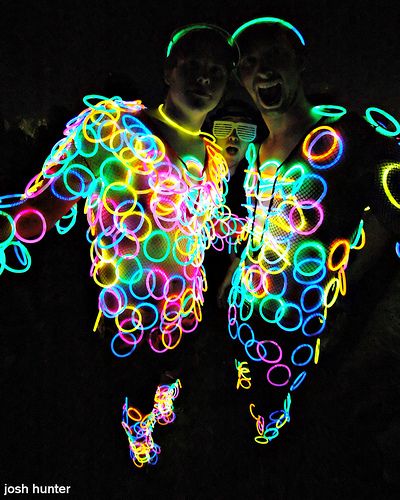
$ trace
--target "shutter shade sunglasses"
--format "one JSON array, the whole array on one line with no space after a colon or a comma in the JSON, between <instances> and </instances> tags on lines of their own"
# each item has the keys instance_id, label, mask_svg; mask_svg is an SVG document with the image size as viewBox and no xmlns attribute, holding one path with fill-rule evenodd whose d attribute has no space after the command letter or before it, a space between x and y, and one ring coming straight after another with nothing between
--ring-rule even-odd
<instances>
[{"instance_id":1,"label":"shutter shade sunglasses","mask_svg":"<svg viewBox=\"0 0 400 500\"><path fill-rule=\"evenodd\" d=\"M213 126L213 134L216 138L223 139L229 137L235 129L239 139L245 142L252 142L256 138L257 126L253 124L246 123L240 122L236 123L236 122L221 120L215 120Z\"/></svg>"}]
</instances>

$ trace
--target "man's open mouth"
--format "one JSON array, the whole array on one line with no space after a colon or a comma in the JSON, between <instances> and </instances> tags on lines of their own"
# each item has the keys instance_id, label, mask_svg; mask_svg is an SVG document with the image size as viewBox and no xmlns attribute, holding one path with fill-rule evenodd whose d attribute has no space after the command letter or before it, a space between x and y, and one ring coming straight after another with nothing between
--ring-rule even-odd
<instances>
[{"instance_id":1,"label":"man's open mouth","mask_svg":"<svg viewBox=\"0 0 400 500\"><path fill-rule=\"evenodd\" d=\"M236 155L239 150L240 149L235 146L228 146L227 148L226 146L226 151L228 154L228 155L232 156Z\"/></svg>"},{"instance_id":2,"label":"man's open mouth","mask_svg":"<svg viewBox=\"0 0 400 500\"><path fill-rule=\"evenodd\" d=\"M280 104L282 97L282 86L279 82L272 85L265 86L260 84L257 88L257 92L262 103L265 107L274 107Z\"/></svg>"}]
</instances>

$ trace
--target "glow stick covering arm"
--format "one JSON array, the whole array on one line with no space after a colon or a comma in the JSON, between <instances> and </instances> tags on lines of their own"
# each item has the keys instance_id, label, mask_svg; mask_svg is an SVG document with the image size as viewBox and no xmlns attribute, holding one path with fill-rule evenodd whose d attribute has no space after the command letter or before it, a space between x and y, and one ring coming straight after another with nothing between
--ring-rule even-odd
<instances>
[{"instance_id":1,"label":"glow stick covering arm","mask_svg":"<svg viewBox=\"0 0 400 500\"><path fill-rule=\"evenodd\" d=\"M43 166L41 172L33 177L26 187L23 195L0 196L0 210L12 217L14 222L12 230L13 234L11 238L27 243L34 243L43 238L45 233L53 227L60 219L66 215L82 196L86 194L88 187L95 177L91 170L88 159L78 155L74 142L81 131L81 125L87 109L69 126L69 123L65 132L66 136L54 146ZM0 220L0 244L4 244L4 234L10 231L10 224L5 224L3 216Z\"/></svg>"},{"instance_id":2,"label":"glow stick covering arm","mask_svg":"<svg viewBox=\"0 0 400 500\"><path fill-rule=\"evenodd\" d=\"M59 165L56 158L49 156L43 167L41 172L33 177L26 187L23 195L0 197L0 209L13 217L16 227L15 237L26 242L36 242L64 216L68 213L81 197L77 189L73 193L65 184L64 173L74 157L71 147L65 146L72 146L70 138L66 137L59 144L63 143L64 149ZM69 186L79 186L86 181L76 167L75 174L70 173ZM72 172L72 168L68 169Z\"/></svg>"},{"instance_id":3,"label":"glow stick covering arm","mask_svg":"<svg viewBox=\"0 0 400 500\"><path fill-rule=\"evenodd\" d=\"M20 239L18 235L25 239L30 239L34 240L40 233L49 231L62 217L68 213L78 200L62 200L54 195L48 188L37 197L25 199L23 203L7 211L14 219L17 223L17 228L18 232L15 238Z\"/></svg>"}]
</instances>

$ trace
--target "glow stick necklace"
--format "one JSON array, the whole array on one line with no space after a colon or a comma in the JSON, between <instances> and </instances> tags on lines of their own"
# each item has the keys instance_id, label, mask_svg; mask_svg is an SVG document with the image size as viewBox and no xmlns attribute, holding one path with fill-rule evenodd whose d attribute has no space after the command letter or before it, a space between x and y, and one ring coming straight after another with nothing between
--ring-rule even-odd
<instances>
[{"instance_id":1,"label":"glow stick necklace","mask_svg":"<svg viewBox=\"0 0 400 500\"><path fill-rule=\"evenodd\" d=\"M168 124L181 131L189 135L194 136L199 136L201 132L201 130L195 131L191 131L185 128L177 123L169 117L168 117L163 109L164 108L164 104L160 104L159 108L158 106L158 111L163 118Z\"/></svg>"}]
</instances>

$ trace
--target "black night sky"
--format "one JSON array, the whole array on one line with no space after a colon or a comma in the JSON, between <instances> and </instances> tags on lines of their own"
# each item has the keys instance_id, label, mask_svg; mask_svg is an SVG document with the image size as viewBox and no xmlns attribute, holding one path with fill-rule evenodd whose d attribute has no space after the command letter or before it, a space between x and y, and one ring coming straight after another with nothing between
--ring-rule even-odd
<instances>
[{"instance_id":1,"label":"black night sky","mask_svg":"<svg viewBox=\"0 0 400 500\"><path fill-rule=\"evenodd\" d=\"M213 22L231 30L244 21L259 15L269 15L281 17L300 27L309 46L309 64L307 75L310 90L328 89L343 102L349 102L356 108L362 109L367 105L381 106L394 114L399 108L400 64L398 34L400 15L392 2L365 1L337 2L310 0L303 2L285 0L268 4L257 3L257 7L235 0L223 5L211 1L178 3L170 1L159 2L71 0L67 2L55 1L32 2L25 0L3 0L0 32L2 53L0 77L2 114L9 118L18 115L45 115L50 106L62 103L67 106L80 106L82 95L103 91L107 73L130 75L134 84L133 93L151 105L160 102L162 61L169 35L175 28L187 23L204 21Z\"/></svg>"},{"instance_id":2,"label":"black night sky","mask_svg":"<svg viewBox=\"0 0 400 500\"><path fill-rule=\"evenodd\" d=\"M148 389L154 381L143 368L147 357L117 361L110 352L108 340L91 333L97 310L95 287L87 274L90 264L84 216L66 237L50 232L41 243L30 247L33 265L28 274L1 276L0 327L2 395L1 496L5 484L71 485L70 498L127 499L163 497L167 499L272 499L389 498L397 492L400 461L399 383L400 331L399 313L400 293L398 262L391 246L382 262L373 267L355 302L362 314L354 319L352 335L340 341L331 360L323 367L310 396L303 401L304 413L283 438L265 447L255 447L243 407L232 389L233 363L223 317L211 307L205 311L205 320L188 352L192 359L180 398L177 421L155 439L163 448L158 466L137 471L130 462L127 442L119 423L124 395L136 395L139 402L155 394ZM305 77L309 93L326 93L332 100L362 113L367 106L380 107L400 118L400 8L391 1L282 0L277 2L221 1L82 0L54 1L2 0L0 7L0 119L11 126L23 118L46 119L54 106L62 106L68 120L83 109L82 97L87 94L120 95L126 99L141 99L147 107L158 104L163 99L162 64L170 32L184 24L204 21L220 25L230 31L255 16L278 16L298 26L308 43L309 61ZM16 188L34 174L32 160L23 165L24 153L8 151L0 166L0 177ZM38 169L49 151L37 156Z\"/></svg>"}]
</instances>

